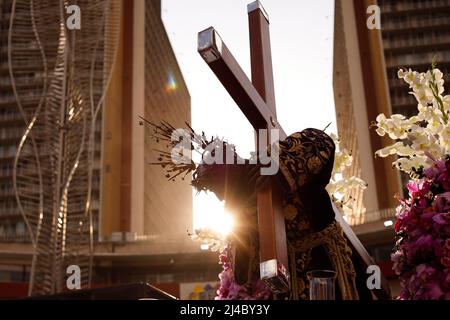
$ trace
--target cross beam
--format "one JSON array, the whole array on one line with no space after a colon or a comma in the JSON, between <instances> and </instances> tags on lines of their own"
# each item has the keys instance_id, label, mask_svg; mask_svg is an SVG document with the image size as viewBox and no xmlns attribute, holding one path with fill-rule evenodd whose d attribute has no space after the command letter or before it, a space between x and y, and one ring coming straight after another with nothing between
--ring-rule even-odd
<instances>
[{"instance_id":1,"label":"cross beam","mask_svg":"<svg viewBox=\"0 0 450 320\"><path fill-rule=\"evenodd\" d=\"M212 26L198 33L198 51L202 57L239 107L254 128L259 129L265 128L266 124L270 124L272 128L280 130L280 139L286 138L286 134L276 119L275 111L270 109L231 53L217 32Z\"/></svg>"},{"instance_id":2,"label":"cross beam","mask_svg":"<svg viewBox=\"0 0 450 320\"><path fill-rule=\"evenodd\" d=\"M255 130L262 129L278 129L280 141L286 139L286 134L277 120L275 102L270 44L268 15L258 0L248 5L250 36L252 81L250 81L214 28L210 27L198 33L198 51L208 65L240 108ZM286 241L285 225L282 210L281 186L277 185L279 181L276 177L272 177L257 186L258 226L261 262L260 267L261 277L275 294L289 291L289 274L287 270L288 263ZM352 248L354 257L353 262L358 263L365 269L374 262L350 227L343 219L338 209L333 206L336 218ZM381 290L374 290L373 294L380 299L390 299L390 293L389 286L386 279L381 274ZM365 283L365 278L359 279ZM363 273L358 277L365 277Z\"/></svg>"},{"instance_id":3,"label":"cross beam","mask_svg":"<svg viewBox=\"0 0 450 320\"><path fill-rule=\"evenodd\" d=\"M280 139L286 139L286 134L276 119L276 111L269 34L269 23L267 15L258 0L248 5L251 52L252 81L250 81L216 31L211 27L199 33L198 38L198 51L242 111L256 131L257 145L260 138L258 133L260 128L268 131L266 145L270 143L270 129L278 129ZM282 208L281 188L276 186L276 177L272 177L257 185L257 201L258 223L260 254L260 269L261 277L275 293L289 292L289 279L287 245L284 219Z\"/></svg>"}]
</instances>

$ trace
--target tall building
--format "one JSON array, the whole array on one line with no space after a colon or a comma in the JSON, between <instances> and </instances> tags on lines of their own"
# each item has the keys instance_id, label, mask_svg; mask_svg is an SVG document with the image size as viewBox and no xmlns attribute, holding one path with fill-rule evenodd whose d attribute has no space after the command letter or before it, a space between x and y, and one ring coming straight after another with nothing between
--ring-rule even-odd
<instances>
[{"instance_id":1,"label":"tall building","mask_svg":"<svg viewBox=\"0 0 450 320\"><path fill-rule=\"evenodd\" d=\"M14 247L13 252L33 256L29 278L30 294L47 294L62 290L67 265L76 264L82 269L81 280L83 284L89 283L92 277L91 256L93 240L98 237L101 147L102 134L101 117L104 93L108 82L115 45L111 42L117 32L115 17L118 10L111 3L101 0L94 7L84 10L84 14L91 19L84 22L83 31L77 34L66 25L65 8L62 2L50 1L34 2L1 0L1 26L2 82L1 117L3 139L1 146L3 153L0 164L4 168L1 227L0 239L10 243L9 248ZM23 251L16 248L18 242L24 244ZM109 3L108 17L104 10ZM82 6L87 2L78 2ZM24 278L26 271L21 273Z\"/></svg>"},{"instance_id":2,"label":"tall building","mask_svg":"<svg viewBox=\"0 0 450 320\"><path fill-rule=\"evenodd\" d=\"M379 137L374 130L370 130L370 125L379 113L391 114L391 109L385 72L385 63L382 48L381 35L378 29L369 30L366 25L366 8L375 1L360 1L335 1L334 68L334 75L333 80L338 130L343 146L350 150L354 158L354 163L344 175L351 176L360 176L368 183L368 187L364 192L360 190L355 191L353 209L347 212L347 219L351 225L356 225L382 218L383 210L388 210L396 206L397 202L393 195L400 193L400 183L398 175L391 167L391 159L375 159L374 155L375 151L385 146L387 142L383 137Z\"/></svg>"},{"instance_id":3,"label":"tall building","mask_svg":"<svg viewBox=\"0 0 450 320\"><path fill-rule=\"evenodd\" d=\"M433 58L437 58L438 66L447 76L450 71L450 0L411 1L403 0L394 1L388 0L379 0L378 3L381 9L382 21L382 26L381 30L386 64L386 70L393 113L398 113L411 116L417 113L417 103L414 97L408 93L408 86L402 79L398 79L397 72L399 68L410 68L417 71L424 72L429 69Z\"/></svg>"},{"instance_id":4,"label":"tall building","mask_svg":"<svg viewBox=\"0 0 450 320\"><path fill-rule=\"evenodd\" d=\"M184 127L186 121L190 122L190 97L161 18L159 0L147 1L125 1L123 9L122 33L116 65L111 85L106 100L111 107L105 110L104 131L107 137L104 143L104 167L107 172L103 176L102 211L107 212L109 217L101 220L102 245L97 246L96 253L98 260L97 275L100 282L126 282L144 280L154 283L180 283L194 281L216 281L218 272L217 255L200 251L200 245L189 239L187 231L192 229L192 192L188 181L168 181L162 168L148 164L156 161L156 151L160 146L150 138L151 128L138 125L141 116L155 123L165 120L178 127ZM141 149L134 146L146 146Z\"/></svg>"},{"instance_id":5,"label":"tall building","mask_svg":"<svg viewBox=\"0 0 450 320\"><path fill-rule=\"evenodd\" d=\"M398 68L409 68L423 72L429 69L433 58L437 59L439 68L447 75L450 70L450 0L378 0L335 0L334 88L338 128L343 144L352 150L356 161L346 175L361 175L370 185L363 195L359 192L354 195L356 200L354 210L348 213L348 221L379 264L383 267L386 274L391 275L389 256L394 242L392 225L395 219L393 208L399 205L393 195L404 195L403 187L408 177L400 175L389 167L393 159L375 159L373 155L376 150L391 143L388 139L380 137L372 130L368 130L371 123L379 113L389 114L400 113L410 117L417 113L417 104L406 83L397 77ZM376 4L381 8L381 30L367 28L367 7ZM394 279L393 284L395 294L398 284Z\"/></svg>"},{"instance_id":6,"label":"tall building","mask_svg":"<svg viewBox=\"0 0 450 320\"><path fill-rule=\"evenodd\" d=\"M12 180L14 159L16 154L19 141L24 131L25 125L16 103L13 91L11 85L8 63L8 34L11 11L12 1L1 1L0 4L0 110L0 241L29 241L26 229L25 224L18 210L13 188ZM19 88L24 86L30 88L42 86L43 81L38 72L40 70L35 70L35 72L30 72L29 80L16 84ZM31 89L24 106L39 104L39 96ZM33 51L32 45L30 48L24 48L24 50Z\"/></svg>"},{"instance_id":7,"label":"tall building","mask_svg":"<svg viewBox=\"0 0 450 320\"><path fill-rule=\"evenodd\" d=\"M426 71L430 68L431 62L434 58L438 61L438 66L444 74L448 75L450 71L450 0L410 1L398 1L378 0L381 10L383 22L381 29L390 96L392 107L392 112L409 116L415 115L417 111L417 103L415 98L409 94L409 89L407 84L397 76L397 71L401 68L411 69L422 72ZM404 187L409 178L406 174L402 174L402 180Z\"/></svg>"},{"instance_id":8,"label":"tall building","mask_svg":"<svg viewBox=\"0 0 450 320\"><path fill-rule=\"evenodd\" d=\"M392 159L375 158L374 152L390 143L383 137L379 137L374 130L370 130L370 125L379 113L391 114L391 109L382 43L380 30L367 28L366 20L368 16L366 12L368 6L375 3L371 0L335 0L334 60L333 81L338 132L343 146L351 150L354 160L353 165L344 172L345 176L359 176L369 184L367 190L355 190L352 196L354 200L352 209L346 210L345 215L346 219L362 242L382 269L386 276L393 276L389 262L390 252L394 242L393 221L397 204L395 196L401 192L400 176L391 166ZM392 291L396 293L395 286ZM394 286L399 285L394 282Z\"/></svg>"},{"instance_id":9,"label":"tall building","mask_svg":"<svg viewBox=\"0 0 450 320\"><path fill-rule=\"evenodd\" d=\"M168 182L161 167L148 165L155 160L155 153L151 151L159 146L150 137L152 129L138 124L141 116L153 122L164 120L181 127L190 120L190 96L162 22L160 0L133 1L115 0L107 1L110 10L120 8L119 24L101 26L103 48L114 49L113 60L99 50L96 54L96 67L105 71L94 74L95 86L105 76L107 67L111 67L103 102L93 126L93 160L87 163L92 169L90 199L77 197L77 205L69 205L65 210L67 217L78 217L88 203L91 211L93 232L93 274L91 282L94 286L131 282L146 281L158 284L216 280L218 268L216 255L201 251L200 246L189 239L187 233L192 227L192 192L188 181ZM23 30L22 43L16 45L13 58L9 58L8 53L12 48L8 45L13 0L0 0L0 224L0 296L13 296L11 287L2 292L2 282L16 283L21 295L30 278L32 256L35 251L25 222L17 206L16 192L13 187L14 160L27 123L20 111L18 97L26 115L32 113L42 97L41 90L45 77L39 68L39 45L31 31ZM50 62L55 58L55 41L50 37L40 39ZM67 32L72 36L83 37L84 20L94 19L83 6L84 2L79 1L82 17L81 30ZM12 85L9 60L14 60L20 76L16 80L16 94ZM30 18L25 15L16 15L17 25L30 26ZM78 178L76 169L74 178L82 190L88 185L83 183L85 176ZM16 10L29 8L29 1L17 1ZM45 31L52 36L52 18L48 15ZM81 66L90 66L82 57L83 50L79 52L77 63ZM38 137L46 124L45 122L32 128ZM33 2L35 6L52 5L52 1ZM83 85L90 82L82 78L77 82ZM120 27L116 42L114 30ZM18 188L19 197L26 195ZM45 180L49 187L53 181ZM39 148L40 156L46 157ZM108 11L106 20L112 16ZM30 200L31 206L37 200Z\"/></svg>"}]
</instances>

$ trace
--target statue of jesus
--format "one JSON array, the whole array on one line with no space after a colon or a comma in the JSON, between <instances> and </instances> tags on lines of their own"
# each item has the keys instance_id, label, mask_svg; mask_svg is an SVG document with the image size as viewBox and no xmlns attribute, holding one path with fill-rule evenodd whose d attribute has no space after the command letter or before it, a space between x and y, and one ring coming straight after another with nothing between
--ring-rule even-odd
<instances>
[{"instance_id":1,"label":"statue of jesus","mask_svg":"<svg viewBox=\"0 0 450 320\"><path fill-rule=\"evenodd\" d=\"M221 261L224 269L220 276L221 282L218 299L266 299L270 298L287 299L309 299L309 285L306 272L314 270L333 270L336 274L336 299L359 299L362 293L370 299L370 292L365 288L358 287L355 280L356 274L352 259L352 252L345 239L340 225L336 222L331 200L325 188L330 179L334 161L335 147L333 140L323 130L307 129L291 135L279 143L280 159L279 164L283 182L279 186L283 191L283 207L288 245L290 280L290 294L272 295L259 278L258 235L256 205L256 186L268 177L260 175L259 165L250 164L247 160L244 165L236 164L200 164L195 172L192 184L197 187L202 186L215 193L218 198L225 201L225 206L232 212L237 212L235 226L231 242L221 256Z\"/></svg>"}]
</instances>

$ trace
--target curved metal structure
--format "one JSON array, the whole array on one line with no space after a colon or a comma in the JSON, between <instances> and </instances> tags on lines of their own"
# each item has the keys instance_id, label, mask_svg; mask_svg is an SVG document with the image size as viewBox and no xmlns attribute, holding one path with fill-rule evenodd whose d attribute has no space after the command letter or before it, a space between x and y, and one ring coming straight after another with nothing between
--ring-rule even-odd
<instances>
[{"instance_id":1,"label":"curved metal structure","mask_svg":"<svg viewBox=\"0 0 450 320\"><path fill-rule=\"evenodd\" d=\"M29 295L51 294L64 290L67 266L75 264L81 268L81 282L83 287L88 287L92 279L94 228L97 218L93 214L93 201L99 199L99 171L101 136L101 115L105 93L108 86L117 50L120 28L121 0L84 0L75 2L81 9L81 30L67 30L66 24L68 0L14 0L12 3L8 36L8 64L12 90L25 125L25 129L16 154L13 171L13 184L19 210L25 221L34 250L29 291ZM31 87L22 84L30 81L30 76L36 80L37 85Z\"/></svg>"}]
</instances>

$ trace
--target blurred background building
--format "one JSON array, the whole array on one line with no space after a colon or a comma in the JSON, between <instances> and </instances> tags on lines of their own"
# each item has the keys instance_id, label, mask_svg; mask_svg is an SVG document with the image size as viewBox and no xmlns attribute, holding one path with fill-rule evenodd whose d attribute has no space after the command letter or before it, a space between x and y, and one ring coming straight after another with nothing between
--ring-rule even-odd
<instances>
[{"instance_id":1,"label":"blurred background building","mask_svg":"<svg viewBox=\"0 0 450 320\"><path fill-rule=\"evenodd\" d=\"M120 36L110 82L95 130L95 162L91 205L93 216L94 246L94 272L92 285L97 286L144 281L160 285L169 292L179 297L181 291L188 292L190 285L198 296L214 287L220 267L217 262L217 255L199 250L201 245L190 240L186 231L192 230L192 192L188 181L168 181L163 170L159 167L149 165L155 158L156 142L150 139L151 128L139 125L139 115L153 122L165 120L178 127L183 127L185 122L191 122L190 96L172 49L161 18L161 0L132 1L112 0L110 5L121 5L120 21ZM8 65L8 34L13 0L0 0L0 297L26 296L33 250L23 218L18 210L12 182L14 160L19 142L24 132L25 123L19 112L12 85ZM17 85L21 90L21 101L23 105L36 105L41 97L38 91L42 86L43 80L38 67L33 71L30 52L37 51L35 40L30 38L28 44L21 51L28 79L22 76ZM181 288L180 283L197 282L201 284L189 284ZM29 22L25 16L23 22Z\"/></svg>"},{"instance_id":2,"label":"blurred background building","mask_svg":"<svg viewBox=\"0 0 450 320\"><path fill-rule=\"evenodd\" d=\"M390 0L378 0L382 15L382 34L383 46L386 64L386 70L393 113L399 113L409 117L417 113L417 104L415 98L408 93L408 86L402 79L398 79L397 72L399 68L409 68L422 72L429 70L432 59L436 57L439 67L444 74L448 75L450 70L450 0L411 1L403 0L394 1Z\"/></svg>"},{"instance_id":3,"label":"blurred background building","mask_svg":"<svg viewBox=\"0 0 450 320\"><path fill-rule=\"evenodd\" d=\"M423 72L429 69L433 58L437 58L439 67L445 74L449 74L450 42L450 0L396 0L335 0L335 8L334 63L333 80L338 131L344 147L352 151L354 158L354 164L345 174L349 176L358 175L370 184L367 190L354 192L353 210L346 210L346 219L386 275L392 279L393 295L398 292L398 282L391 269L390 255L394 241L395 207L399 204L394 195L404 196L404 183L409 177L402 176L391 168L392 159L375 158L373 152L389 144L389 140L378 136L374 130L367 130L379 113L389 114L398 113L410 116L417 112L417 104L406 83L397 77L398 68L409 68ZM376 4L381 8L381 30L369 29L366 24L368 16L367 7Z\"/></svg>"}]
</instances>

